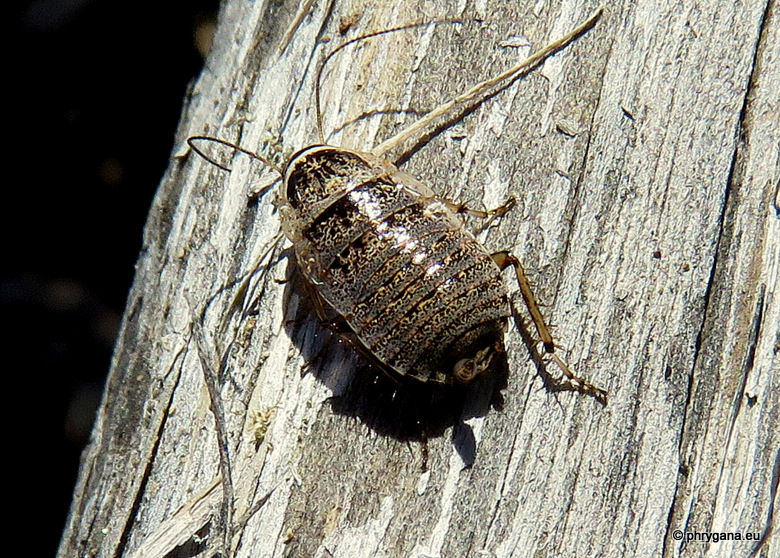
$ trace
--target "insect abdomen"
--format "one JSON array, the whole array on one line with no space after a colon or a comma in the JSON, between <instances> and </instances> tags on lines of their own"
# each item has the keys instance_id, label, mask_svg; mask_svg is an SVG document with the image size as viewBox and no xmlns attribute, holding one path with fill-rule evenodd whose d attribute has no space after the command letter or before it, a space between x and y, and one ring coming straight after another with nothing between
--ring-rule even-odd
<instances>
[{"instance_id":1,"label":"insect abdomen","mask_svg":"<svg viewBox=\"0 0 780 558\"><path fill-rule=\"evenodd\" d=\"M300 153L289 164L285 176L288 209L285 229L294 242L298 263L323 300L342 316L371 356L393 371L425 380L452 382L452 370L460 360L472 357L477 352L502 341L504 323L509 313L506 290L497 265L448 207L390 164L371 160L370 156L319 146ZM294 208L291 196L298 202Z\"/></svg>"}]
</instances>

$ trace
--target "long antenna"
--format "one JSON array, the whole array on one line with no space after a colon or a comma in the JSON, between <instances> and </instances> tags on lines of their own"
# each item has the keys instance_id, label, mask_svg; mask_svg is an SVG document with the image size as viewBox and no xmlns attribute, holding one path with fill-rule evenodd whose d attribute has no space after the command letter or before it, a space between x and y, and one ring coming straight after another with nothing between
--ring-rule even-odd
<instances>
[{"instance_id":1,"label":"long antenna","mask_svg":"<svg viewBox=\"0 0 780 558\"><path fill-rule=\"evenodd\" d=\"M592 27L602 14L604 6L599 6L586 21L561 38L549 44L513 67L498 75L476 85L464 93L445 103L428 113L416 122L371 150L372 155L380 157L397 147L411 138L417 136L418 140L425 136L431 123L445 114L458 110L467 110L478 105L488 97L507 87L518 77L523 73L533 68L550 56L562 49Z\"/></svg>"},{"instance_id":2,"label":"long antenna","mask_svg":"<svg viewBox=\"0 0 780 558\"><path fill-rule=\"evenodd\" d=\"M451 24L462 23L462 20L439 20L437 21L432 21L408 24L396 27L373 32L352 39L340 45L329 53L325 58L319 68L317 73L315 87L315 100L317 123L320 143L324 144L325 140L323 130L322 117L321 96L320 92L322 75L327 64L337 53L348 46L364 40L390 33L436 24Z\"/></svg>"},{"instance_id":3,"label":"long antenna","mask_svg":"<svg viewBox=\"0 0 780 558\"><path fill-rule=\"evenodd\" d=\"M188 146L200 156L212 164L225 171L231 172L232 169L216 161L195 145L195 141L206 141L215 143L229 147L254 158L262 162L273 169L282 177L284 173L280 167L268 159L256 153L243 148L231 142L217 138L206 136L192 136L187 139Z\"/></svg>"}]
</instances>

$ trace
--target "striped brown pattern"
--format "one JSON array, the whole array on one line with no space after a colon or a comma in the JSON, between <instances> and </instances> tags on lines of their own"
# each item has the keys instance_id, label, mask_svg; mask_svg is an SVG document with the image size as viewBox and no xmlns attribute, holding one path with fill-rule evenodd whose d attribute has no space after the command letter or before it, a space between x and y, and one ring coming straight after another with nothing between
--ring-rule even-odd
<instances>
[{"instance_id":1,"label":"striped brown pattern","mask_svg":"<svg viewBox=\"0 0 780 558\"><path fill-rule=\"evenodd\" d=\"M286 232L291 239L301 268L325 303L342 316L368 352L390 372L449 384L454 380L452 372L456 363L492 346L501 347L504 326L510 311L506 289L497 265L479 242L465 229L460 219L428 190L391 165L364 154L326 146L312 146L293 156L285 171L285 197L282 212Z\"/></svg>"}]
</instances>

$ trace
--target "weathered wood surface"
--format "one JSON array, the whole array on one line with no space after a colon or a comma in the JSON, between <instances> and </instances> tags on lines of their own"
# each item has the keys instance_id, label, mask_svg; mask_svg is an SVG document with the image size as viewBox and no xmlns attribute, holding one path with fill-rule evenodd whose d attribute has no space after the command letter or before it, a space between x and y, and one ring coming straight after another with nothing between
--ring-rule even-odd
<instances>
[{"instance_id":1,"label":"weathered wood surface","mask_svg":"<svg viewBox=\"0 0 780 558\"><path fill-rule=\"evenodd\" d=\"M326 134L371 110L430 107L526 55L525 39L537 47L570 29L596 6L578 3L466 2L452 6L408 0L382 8L358 2L312 2L281 55L278 50L300 7L294 0L273 3L231 1L224 4L214 49L186 104L173 156L152 208L105 396L79 479L59 556L212 556L218 550L238 556L749 556L779 556L780 537L770 534L780 474L780 290L778 284L780 233L780 14L773 0L609 3L595 30L435 138L406 162L405 168L448 194L494 206L513 193L520 204L483 238L492 249L512 247L528 268L574 369L611 393L607 407L580 393L548 391L515 327L508 332L509 374L502 410L487 407L480 389L469 394L462 417L441 423L430 441L429 473L422 473L413 415L434 413L392 393L315 322L288 276L288 260L270 251L280 226L268 195L256 206L247 205L247 192L274 176L240 157L228 175L187 152L184 139L205 132L269 154L277 147L289 152L317 141L313 102L313 73L325 53L347 38L398 24L440 18L465 18L466 24L400 33L346 51L334 60L323 85ZM363 118L329 138L331 143L365 149L390 136L407 114ZM202 367L221 372L219 394L231 467L232 513L227 519L214 415ZM765 542L679 542L673 531L759 533ZM194 325L208 303L202 334Z\"/></svg>"}]
</instances>

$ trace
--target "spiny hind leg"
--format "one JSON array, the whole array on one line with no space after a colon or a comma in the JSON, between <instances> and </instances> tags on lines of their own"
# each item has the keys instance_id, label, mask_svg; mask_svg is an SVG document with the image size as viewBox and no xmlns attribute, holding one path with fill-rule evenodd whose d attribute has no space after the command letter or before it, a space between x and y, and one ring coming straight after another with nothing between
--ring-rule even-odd
<instances>
[{"instance_id":1,"label":"spiny hind leg","mask_svg":"<svg viewBox=\"0 0 780 558\"><path fill-rule=\"evenodd\" d=\"M606 402L607 391L594 386L584 379L577 376L573 373L567 363L555 353L556 345L549 328L541 312L530 284L520 261L507 250L495 253L491 256L502 271L511 265L514 269L522 297L536 328L545 353L561 370L575 388L583 392L594 396L601 401Z\"/></svg>"}]
</instances>

